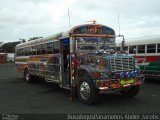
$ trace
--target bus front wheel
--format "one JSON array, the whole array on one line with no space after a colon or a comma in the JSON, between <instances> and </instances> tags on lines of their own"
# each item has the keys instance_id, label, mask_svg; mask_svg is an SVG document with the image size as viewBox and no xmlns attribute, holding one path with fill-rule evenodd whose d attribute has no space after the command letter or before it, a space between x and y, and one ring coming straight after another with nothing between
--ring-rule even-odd
<instances>
[{"instance_id":1,"label":"bus front wheel","mask_svg":"<svg viewBox=\"0 0 160 120\"><path fill-rule=\"evenodd\" d=\"M89 77L85 76L81 77L78 81L77 90L78 99L80 100L80 102L87 104L93 104L97 102L98 100L98 98L99 94L97 89L96 91L96 89L93 84L93 83Z\"/></svg>"}]
</instances>

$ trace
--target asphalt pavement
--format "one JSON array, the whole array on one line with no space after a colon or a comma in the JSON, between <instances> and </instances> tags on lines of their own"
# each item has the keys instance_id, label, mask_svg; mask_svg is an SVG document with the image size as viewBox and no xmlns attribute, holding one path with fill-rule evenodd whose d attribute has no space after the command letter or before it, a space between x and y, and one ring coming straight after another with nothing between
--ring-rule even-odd
<instances>
[{"instance_id":1,"label":"asphalt pavement","mask_svg":"<svg viewBox=\"0 0 160 120\"><path fill-rule=\"evenodd\" d=\"M100 99L98 103L94 105L87 105L80 103L77 98L73 101L70 101L69 96L69 92L68 90L60 89L53 84L48 83L41 81L35 82L31 84L26 83L23 79L23 78L22 74L16 72L14 63L9 63L7 64L0 64L0 113L6 113L29 114L56 114L85 113L108 113L112 114L123 113L159 113L160 109L160 83L157 79L156 81L151 78L146 81L141 87L141 89L139 93L136 97L132 98L127 98L122 96L118 93L110 94L106 94L100 95Z\"/></svg>"}]
</instances>

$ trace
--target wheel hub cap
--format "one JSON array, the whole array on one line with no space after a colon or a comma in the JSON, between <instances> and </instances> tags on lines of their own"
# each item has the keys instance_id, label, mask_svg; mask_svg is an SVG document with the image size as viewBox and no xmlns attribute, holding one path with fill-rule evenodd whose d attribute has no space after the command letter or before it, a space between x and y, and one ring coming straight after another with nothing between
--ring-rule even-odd
<instances>
[{"instance_id":1,"label":"wheel hub cap","mask_svg":"<svg viewBox=\"0 0 160 120\"><path fill-rule=\"evenodd\" d=\"M88 99L90 95L90 87L88 83L86 82L82 82L82 84L80 86L80 93L83 99Z\"/></svg>"},{"instance_id":2,"label":"wheel hub cap","mask_svg":"<svg viewBox=\"0 0 160 120\"><path fill-rule=\"evenodd\" d=\"M26 74L26 81L30 80L29 79L29 74Z\"/></svg>"}]
</instances>

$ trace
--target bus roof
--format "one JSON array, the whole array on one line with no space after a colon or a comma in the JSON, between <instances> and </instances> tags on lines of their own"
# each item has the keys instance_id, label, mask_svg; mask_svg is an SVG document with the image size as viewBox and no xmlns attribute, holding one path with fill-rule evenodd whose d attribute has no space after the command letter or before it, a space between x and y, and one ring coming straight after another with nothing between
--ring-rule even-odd
<instances>
[{"instance_id":1,"label":"bus roof","mask_svg":"<svg viewBox=\"0 0 160 120\"><path fill-rule=\"evenodd\" d=\"M134 45L139 45L152 44L160 43L160 36L156 36L152 37L145 37L141 38L129 39L127 40L126 38L125 43L127 46ZM121 42L123 41L116 41L116 45L119 46L121 46Z\"/></svg>"},{"instance_id":2,"label":"bus roof","mask_svg":"<svg viewBox=\"0 0 160 120\"><path fill-rule=\"evenodd\" d=\"M41 44L51 41L57 40L61 38L67 38L67 37L79 35L80 36L85 36L86 34L89 35L97 34L97 36L104 35L102 36L106 35L110 37L115 37L115 31L111 28L110 27L99 24L82 24L84 25L80 25L76 26L69 30L65 32L62 32L54 35L48 36L50 37L42 38L38 39L25 42L26 43L21 43L16 46L16 48L23 48L25 46L30 46L34 45Z\"/></svg>"},{"instance_id":3,"label":"bus roof","mask_svg":"<svg viewBox=\"0 0 160 120\"><path fill-rule=\"evenodd\" d=\"M28 41L24 43L21 43L16 46L16 48L23 48L25 46L29 46L41 44L51 41L54 41L59 39L57 38L69 37L68 31L64 32L63 32L53 35L43 38L36 39L34 40Z\"/></svg>"}]
</instances>

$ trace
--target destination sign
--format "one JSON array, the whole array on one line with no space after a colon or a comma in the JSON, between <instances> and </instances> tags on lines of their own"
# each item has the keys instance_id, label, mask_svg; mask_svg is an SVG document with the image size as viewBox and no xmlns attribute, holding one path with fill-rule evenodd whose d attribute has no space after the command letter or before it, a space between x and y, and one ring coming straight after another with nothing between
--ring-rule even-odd
<instances>
[{"instance_id":1,"label":"destination sign","mask_svg":"<svg viewBox=\"0 0 160 120\"><path fill-rule=\"evenodd\" d=\"M104 34L111 35L115 35L115 34L114 30L108 27L99 25L83 25L85 26L81 26L74 29L73 32L75 34Z\"/></svg>"}]
</instances>

